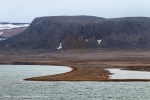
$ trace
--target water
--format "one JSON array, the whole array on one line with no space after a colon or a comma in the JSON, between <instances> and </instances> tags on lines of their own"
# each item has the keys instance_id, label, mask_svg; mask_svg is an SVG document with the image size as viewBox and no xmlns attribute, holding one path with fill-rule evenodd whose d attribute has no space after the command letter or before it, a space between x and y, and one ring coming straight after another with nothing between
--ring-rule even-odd
<instances>
[{"instance_id":1,"label":"water","mask_svg":"<svg viewBox=\"0 0 150 100\"><path fill-rule=\"evenodd\" d=\"M3 75L1 76L0 77L0 83L2 80L5 81L6 79L7 82L10 78L11 76L11 80L16 80L14 81L20 80L24 78L32 77L41 76L50 75L62 73L66 72L71 71L71 68L67 67L59 66L48 66L32 65L0 65L0 75ZM3 80L4 78L5 80Z\"/></svg>"},{"instance_id":2,"label":"water","mask_svg":"<svg viewBox=\"0 0 150 100\"><path fill-rule=\"evenodd\" d=\"M122 70L118 68L113 68L115 69L105 69L111 72L112 73L114 74L110 75L110 79L150 79L150 72L140 71L134 71L126 70Z\"/></svg>"},{"instance_id":3,"label":"water","mask_svg":"<svg viewBox=\"0 0 150 100\"><path fill-rule=\"evenodd\" d=\"M50 74L48 73L43 73L44 71L49 72L49 68L51 67L44 67L44 69L41 67L37 66L33 66L33 69L36 69L34 70L39 72L38 73L34 72L32 69L32 66L27 67L29 66L24 66L18 67L20 66L15 67L7 66L4 67L0 66L0 100L149 100L150 96L150 86L149 82L36 82L24 81L20 81L20 79L26 78L31 76L32 77L37 74L41 75L42 73L45 74ZM16 73L13 69L17 70ZM30 70L32 70L31 74L30 71ZM33 72L34 74L33 76L32 74Z\"/></svg>"}]
</instances>

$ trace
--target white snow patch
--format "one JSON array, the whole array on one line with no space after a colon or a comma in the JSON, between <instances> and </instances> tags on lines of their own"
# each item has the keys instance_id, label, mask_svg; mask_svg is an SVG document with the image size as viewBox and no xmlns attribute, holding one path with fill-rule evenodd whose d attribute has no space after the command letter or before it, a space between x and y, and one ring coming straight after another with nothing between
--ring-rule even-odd
<instances>
[{"instance_id":1,"label":"white snow patch","mask_svg":"<svg viewBox=\"0 0 150 100\"><path fill-rule=\"evenodd\" d=\"M97 40L98 44L102 43L101 42L101 38L100 40Z\"/></svg>"},{"instance_id":2,"label":"white snow patch","mask_svg":"<svg viewBox=\"0 0 150 100\"><path fill-rule=\"evenodd\" d=\"M2 33L4 32L0 32L0 35L4 34Z\"/></svg>"},{"instance_id":3,"label":"white snow patch","mask_svg":"<svg viewBox=\"0 0 150 100\"><path fill-rule=\"evenodd\" d=\"M7 39L0 38L0 41L5 40Z\"/></svg>"},{"instance_id":4,"label":"white snow patch","mask_svg":"<svg viewBox=\"0 0 150 100\"><path fill-rule=\"evenodd\" d=\"M61 42L58 48L57 47L58 50L62 48L62 44Z\"/></svg>"},{"instance_id":5,"label":"white snow patch","mask_svg":"<svg viewBox=\"0 0 150 100\"><path fill-rule=\"evenodd\" d=\"M88 42L88 39L86 39L86 42Z\"/></svg>"},{"instance_id":6,"label":"white snow patch","mask_svg":"<svg viewBox=\"0 0 150 100\"><path fill-rule=\"evenodd\" d=\"M30 25L28 24L20 24L16 25L12 24L0 24L0 30L9 29L15 28L28 27Z\"/></svg>"}]
</instances>

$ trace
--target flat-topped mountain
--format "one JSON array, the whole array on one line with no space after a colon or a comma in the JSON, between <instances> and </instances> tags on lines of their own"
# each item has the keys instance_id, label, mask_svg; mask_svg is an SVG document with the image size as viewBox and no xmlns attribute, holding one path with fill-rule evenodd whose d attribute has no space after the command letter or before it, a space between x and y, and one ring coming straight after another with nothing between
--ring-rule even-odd
<instances>
[{"instance_id":1,"label":"flat-topped mountain","mask_svg":"<svg viewBox=\"0 0 150 100\"><path fill-rule=\"evenodd\" d=\"M52 17L48 16L50 17L40 17L33 19L37 21L39 20L40 21L51 21L63 23L83 23L81 24L88 23L97 23L101 20L105 20L106 19L101 17L87 16L50 16Z\"/></svg>"},{"instance_id":2,"label":"flat-topped mountain","mask_svg":"<svg viewBox=\"0 0 150 100\"><path fill-rule=\"evenodd\" d=\"M54 16L50 17L43 17L35 18L30 25L25 31L20 34L7 39L7 40L0 42L1 49L2 48L6 48L27 49L43 49L56 50L61 48L63 49L94 48L118 48L122 49L127 48L131 49L133 48L137 48L141 49L146 48L150 48L150 18L144 17L135 17L117 18L107 19L99 17L89 16Z\"/></svg>"}]
</instances>

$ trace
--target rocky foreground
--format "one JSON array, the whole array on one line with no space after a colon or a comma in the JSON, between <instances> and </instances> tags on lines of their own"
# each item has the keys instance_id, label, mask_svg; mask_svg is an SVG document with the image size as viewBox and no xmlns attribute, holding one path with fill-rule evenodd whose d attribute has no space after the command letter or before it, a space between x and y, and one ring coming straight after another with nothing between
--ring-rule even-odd
<instances>
[{"instance_id":1,"label":"rocky foreground","mask_svg":"<svg viewBox=\"0 0 150 100\"><path fill-rule=\"evenodd\" d=\"M1 48L10 49L31 50L35 50L40 49L53 51L59 49L67 50L74 49L83 49L92 48L97 49L101 48L103 49L107 48L132 49L149 49L150 47L150 18L142 17L135 17L119 18L107 19L99 17L89 16L54 16L50 17L43 17L35 18L30 25L27 30L26 30L20 34L10 38L5 41L3 41L0 45Z\"/></svg>"}]
</instances>

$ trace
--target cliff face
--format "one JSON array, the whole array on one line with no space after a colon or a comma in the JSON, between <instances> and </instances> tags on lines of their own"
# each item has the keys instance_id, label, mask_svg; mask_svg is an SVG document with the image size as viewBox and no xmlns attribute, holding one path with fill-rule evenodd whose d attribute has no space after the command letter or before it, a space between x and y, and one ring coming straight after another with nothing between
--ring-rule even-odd
<instances>
[{"instance_id":1,"label":"cliff face","mask_svg":"<svg viewBox=\"0 0 150 100\"><path fill-rule=\"evenodd\" d=\"M104 47L115 48L150 48L150 18L144 18L146 17L140 18L136 17L132 18L126 18L106 19L98 17L86 16L55 16L53 17L47 17L35 18L27 30L26 30L20 34L7 39L7 40L0 43L1 48L2 47L6 47L20 49L44 49L57 50L57 49L60 45L61 42L62 44L62 48L64 49L85 48L97 48L101 47L106 48Z\"/></svg>"},{"instance_id":2,"label":"cliff face","mask_svg":"<svg viewBox=\"0 0 150 100\"><path fill-rule=\"evenodd\" d=\"M112 20L113 26L113 30L110 31L109 35L104 36L102 39L102 44L104 47L107 46L115 48L141 48L139 49L144 48L150 48L150 18L122 18L118 19L112 19L108 20L108 21Z\"/></svg>"}]
</instances>

